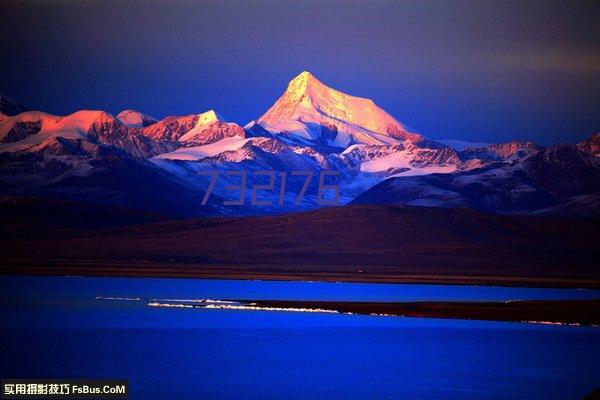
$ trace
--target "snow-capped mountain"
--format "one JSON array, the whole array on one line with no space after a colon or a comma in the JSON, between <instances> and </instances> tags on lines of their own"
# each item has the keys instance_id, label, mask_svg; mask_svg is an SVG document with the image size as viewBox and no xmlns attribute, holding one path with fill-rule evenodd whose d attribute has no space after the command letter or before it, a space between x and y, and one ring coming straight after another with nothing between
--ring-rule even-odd
<instances>
[{"instance_id":1,"label":"snow-capped mountain","mask_svg":"<svg viewBox=\"0 0 600 400\"><path fill-rule=\"evenodd\" d=\"M504 145L494 145L495 149L503 149L504 158L480 167L446 174L397 177L379 183L353 200L352 204L397 204L448 207L465 207L504 213L535 213L541 210L548 214L554 209L560 211L560 215L566 215L565 208L560 204L569 204L568 209L574 216L581 212L575 206L585 206L587 212L592 209L599 209L590 206L590 202L597 200L600 192L600 158L578 150L582 145L560 145L544 148L525 143L513 143ZM518 154L530 150L529 155Z\"/></svg>"},{"instance_id":2,"label":"snow-capped mountain","mask_svg":"<svg viewBox=\"0 0 600 400\"><path fill-rule=\"evenodd\" d=\"M158 121L138 111L126 110L114 117L105 111L82 110L66 116L57 116L37 111L26 111L11 100L3 109L16 115L0 114L0 194L48 196L93 203L144 208L179 215L196 215L206 213L263 213L295 211L318 207L318 182L321 171L335 171L338 175L329 182L338 182L340 203L401 203L417 205L471 207L500 212L547 212L563 202L570 202L569 211L577 204L589 205L593 193L600 192L598 134L579 144L545 149L531 142L514 142L467 148L460 151L412 132L371 100L352 96L326 86L308 72L303 72L290 82L284 93L265 114L243 127L227 120L214 110L182 116L170 116ZM246 207L223 207L223 201L239 199L240 192L232 189L242 180L246 181ZM213 188L209 206L201 207L199 203L212 181L206 173L216 170L221 174ZM306 176L292 171L311 171L313 179L305 186ZM272 188L254 192L255 185ZM262 204L250 206L252 197ZM297 195L305 190L305 195L300 202ZM263 171L276 171L272 177ZM245 171L244 179L238 171Z\"/></svg>"},{"instance_id":3,"label":"snow-capped mountain","mask_svg":"<svg viewBox=\"0 0 600 400\"><path fill-rule=\"evenodd\" d=\"M141 128L149 126L158 121L156 118L147 115L135 110L128 109L120 112L117 117L126 127L131 128Z\"/></svg>"},{"instance_id":4,"label":"snow-capped mountain","mask_svg":"<svg viewBox=\"0 0 600 400\"><path fill-rule=\"evenodd\" d=\"M242 128L234 124L226 123L222 117L212 113L206 122L202 119L194 120L195 127L179 137L169 136L178 142L179 147L171 152L155 156L152 161L163 168L179 174L186 180L204 186L206 179L197 175L198 169L214 169L215 163L221 169L233 169L242 165L251 169L292 170L299 165L316 171L334 169L340 172L342 200L348 201L361 192L384 179L399 174L411 175L453 171L459 168L461 162L455 150L436 142L426 140L420 135L410 132L399 122L368 99L351 96L326 86L308 72L303 72L289 83L286 91L264 115ZM156 130L159 123L145 130Z\"/></svg>"},{"instance_id":5,"label":"snow-capped mountain","mask_svg":"<svg viewBox=\"0 0 600 400\"><path fill-rule=\"evenodd\" d=\"M145 158L165 151L167 147L163 144L146 137L136 130L129 129L118 120L104 111L88 110L82 110L66 116L58 116L36 111L28 111L12 116L0 115L0 152L35 151L54 142L56 138L79 140L115 147L132 157L139 158Z\"/></svg>"},{"instance_id":6,"label":"snow-capped mountain","mask_svg":"<svg viewBox=\"0 0 600 400\"><path fill-rule=\"evenodd\" d=\"M149 126L140 129L141 134L156 141L170 143L174 148L181 147L189 147L205 145L230 137L245 137L245 130L237 124L228 122L219 114L215 110L210 110L202 113L183 116L170 116Z\"/></svg>"},{"instance_id":7,"label":"snow-capped mountain","mask_svg":"<svg viewBox=\"0 0 600 400\"><path fill-rule=\"evenodd\" d=\"M344 149L353 144L398 144L405 140L416 142L421 140L421 136L410 132L399 122L369 99L352 96L326 86L308 72L304 71L291 80L283 94L265 114L256 121L268 131L282 136L288 141L308 145L328 146L333 148Z\"/></svg>"},{"instance_id":8,"label":"snow-capped mountain","mask_svg":"<svg viewBox=\"0 0 600 400\"><path fill-rule=\"evenodd\" d=\"M233 123L229 123L222 117L213 110L211 110L199 115L195 126L177 140L185 147L202 146L217 142L226 138L238 137L239 138L245 138L246 134L243 128L237 124Z\"/></svg>"}]
</instances>

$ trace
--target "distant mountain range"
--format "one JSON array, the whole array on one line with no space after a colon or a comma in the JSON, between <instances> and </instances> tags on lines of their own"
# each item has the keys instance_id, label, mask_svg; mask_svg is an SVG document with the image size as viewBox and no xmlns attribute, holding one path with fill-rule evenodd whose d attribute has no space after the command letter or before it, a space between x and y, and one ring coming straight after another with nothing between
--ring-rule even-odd
<instances>
[{"instance_id":1,"label":"distant mountain range","mask_svg":"<svg viewBox=\"0 0 600 400\"><path fill-rule=\"evenodd\" d=\"M340 185L340 204L399 204L441 207L464 207L499 213L542 214L583 217L599 215L600 183L600 133L578 144L542 147L530 142L514 142L456 149L413 132L370 100L352 96L328 87L308 72L302 72L289 83L283 94L265 114L243 126L228 121L214 110L183 116L170 116L160 120L133 110L125 110L114 117L107 112L84 110L65 116L56 116L27 108L6 97L0 97L0 195L48 197L95 205L121 206L182 216L281 213L318 208L318 174L322 171L338 171L339 177L329 177ZM248 171L244 206L224 206L223 202L239 199L239 192L230 188L240 184L239 170ZM292 171L312 171L314 175L301 202L295 201L305 185L305 176L291 174ZM199 204L212 181L207 171L220 171L207 205ZM269 186L269 177L259 171L278 170L271 188L253 192L255 185ZM250 205L252 196L264 205ZM284 192L280 190L286 171Z\"/></svg>"}]
</instances>

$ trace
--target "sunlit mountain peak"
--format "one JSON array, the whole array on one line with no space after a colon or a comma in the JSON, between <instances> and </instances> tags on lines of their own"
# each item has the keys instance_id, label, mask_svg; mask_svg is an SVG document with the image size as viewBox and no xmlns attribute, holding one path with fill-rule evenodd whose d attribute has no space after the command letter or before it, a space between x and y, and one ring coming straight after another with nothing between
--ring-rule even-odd
<instances>
[{"instance_id":1,"label":"sunlit mountain peak","mask_svg":"<svg viewBox=\"0 0 600 400\"><path fill-rule=\"evenodd\" d=\"M378 106L370 99L350 95L327 86L308 71L303 71L290 81L284 93L266 113L258 119L258 123L266 129L274 133L287 135L293 140L309 142L319 141L333 147L345 148L353 143L376 144L397 144L404 140L417 141L421 139L420 135L411 133L398 121Z\"/></svg>"}]
</instances>

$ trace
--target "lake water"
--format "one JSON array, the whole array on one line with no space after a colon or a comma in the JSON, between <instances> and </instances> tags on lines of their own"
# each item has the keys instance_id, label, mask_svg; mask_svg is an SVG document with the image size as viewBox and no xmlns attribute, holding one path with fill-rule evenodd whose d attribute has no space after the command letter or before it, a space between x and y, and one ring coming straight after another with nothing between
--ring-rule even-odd
<instances>
[{"instance_id":1,"label":"lake water","mask_svg":"<svg viewBox=\"0 0 600 400\"><path fill-rule=\"evenodd\" d=\"M467 399L579 399L600 385L600 328L475 321L282 312L159 308L146 306L150 299L291 299L389 301L412 300L470 300L579 299L600 298L600 291L520 288L243 281L58 277L0 277L0 376L15 378L125 378L131 381L131 399L307 399L318 398L387 399L410 398ZM103 300L96 297L137 298L141 300Z\"/></svg>"}]
</instances>

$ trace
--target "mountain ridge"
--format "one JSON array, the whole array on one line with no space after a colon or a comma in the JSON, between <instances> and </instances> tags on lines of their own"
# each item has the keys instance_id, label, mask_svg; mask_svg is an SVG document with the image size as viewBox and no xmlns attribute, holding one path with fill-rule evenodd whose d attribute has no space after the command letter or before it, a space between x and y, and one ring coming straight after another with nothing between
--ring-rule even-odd
<instances>
[{"instance_id":1,"label":"mountain ridge","mask_svg":"<svg viewBox=\"0 0 600 400\"><path fill-rule=\"evenodd\" d=\"M190 203L181 209L189 210L199 206L190 199L203 196L211 181L205 172L217 170L221 172L214 188L210 212L239 214L282 213L319 208L317 179L322 171L336 171L341 204L378 202L447 207L472 207L494 212L527 213L559 211L561 202L568 203L570 212L579 205L588 213L596 208L590 205L597 197L587 197L585 201L576 201L577 197L600 192L600 181L597 177L600 159L600 134L596 134L576 145L542 147L530 141L514 141L458 150L412 132L369 99L349 95L325 85L305 70L290 81L285 91L263 115L244 126L228 121L215 110L180 116L167 116L159 121L135 110L125 110L115 117L102 110L81 110L66 116L57 116L38 111L24 111L11 115L0 115L0 195L64 196L68 200L90 199L88 192L100 193L113 187L126 191L129 172L119 166L129 165L140 170L141 175L171 182L163 187L179 188L171 193L160 193L164 198L177 199L183 192ZM245 199L254 196L252 187L266 183L257 171L279 171L271 193L262 192L259 197L272 206L225 208L218 201L235 199L239 195L227 188L240 183L235 171L247 171ZM294 200L306 178L289 173L297 170L310 171L315 176L300 203ZM279 175L283 170L288 174L282 202L275 186L283 184ZM104 187L90 187L94 181L87 176L111 176L114 181L102 180ZM144 191L141 184L132 185L132 204L135 190ZM127 207L127 196L122 194L118 205ZM154 202L153 211L166 211Z\"/></svg>"}]
</instances>

